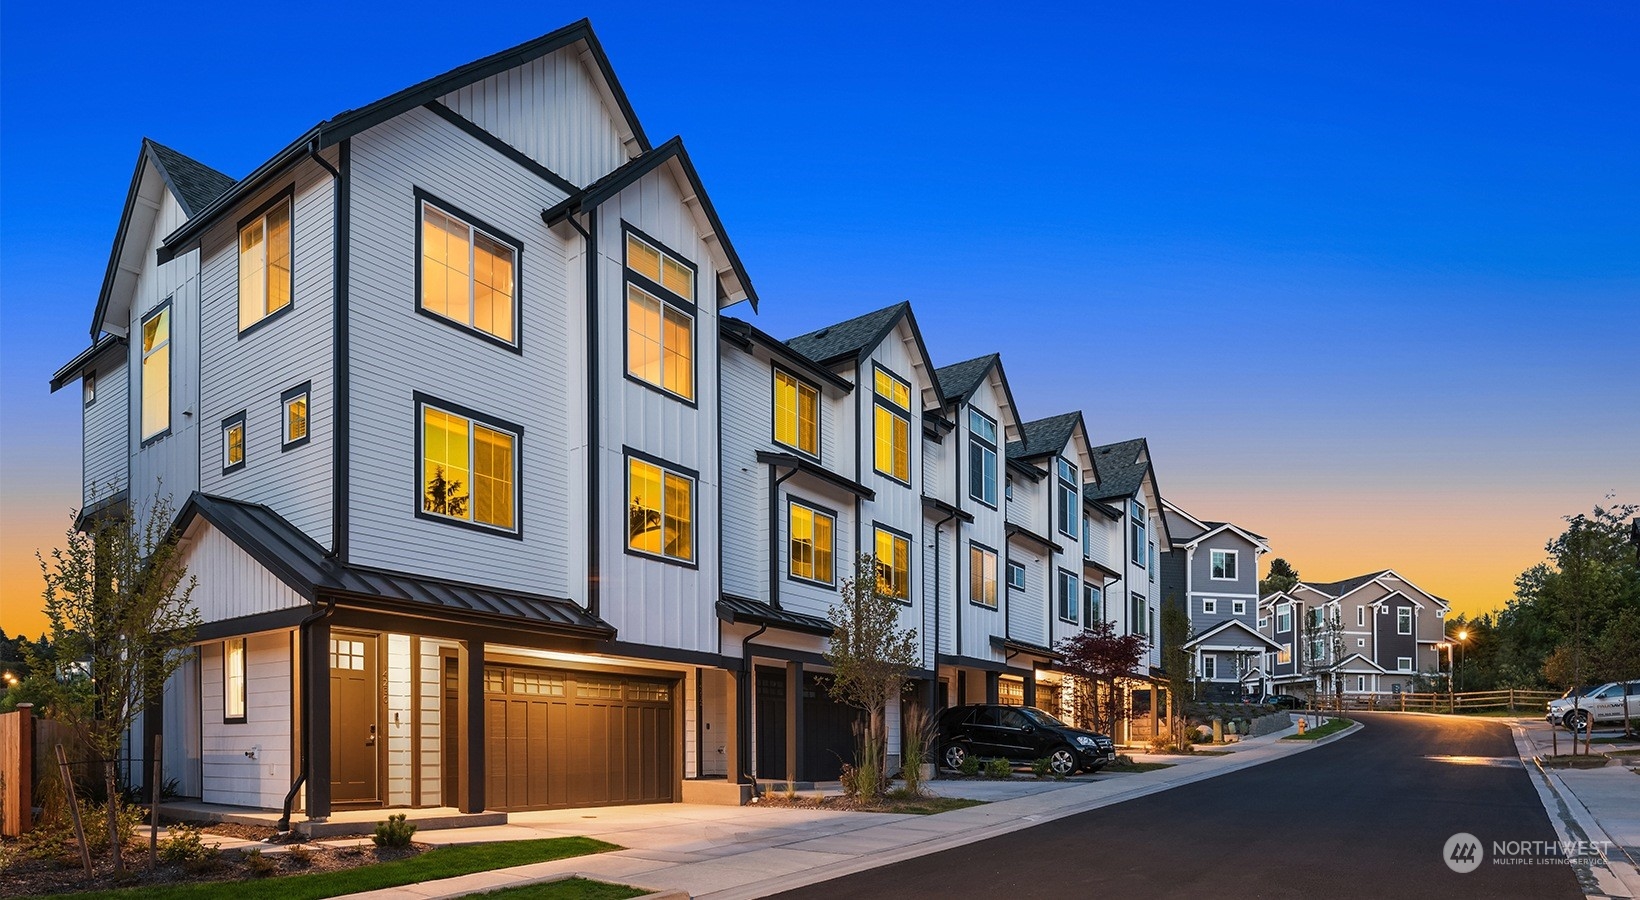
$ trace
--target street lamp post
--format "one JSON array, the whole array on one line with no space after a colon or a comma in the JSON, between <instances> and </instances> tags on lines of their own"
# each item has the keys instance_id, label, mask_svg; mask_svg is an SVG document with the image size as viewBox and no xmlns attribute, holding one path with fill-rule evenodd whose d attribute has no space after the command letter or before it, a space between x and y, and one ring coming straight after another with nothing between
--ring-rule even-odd
<instances>
[{"instance_id":1,"label":"street lamp post","mask_svg":"<svg viewBox=\"0 0 1640 900\"><path fill-rule=\"evenodd\" d=\"M1464 645L1468 636L1467 630L1460 630L1456 636L1458 644L1459 655L1461 658ZM1453 673L1454 681L1456 676L1456 671L1454 666Z\"/></svg>"},{"instance_id":2,"label":"street lamp post","mask_svg":"<svg viewBox=\"0 0 1640 900\"><path fill-rule=\"evenodd\" d=\"M1436 644L1437 653L1444 648L1448 654L1449 668L1448 689L1449 697L1449 712L1455 712L1454 701L1453 678L1455 674L1455 668L1453 664L1453 643L1449 641L1444 641Z\"/></svg>"}]
</instances>

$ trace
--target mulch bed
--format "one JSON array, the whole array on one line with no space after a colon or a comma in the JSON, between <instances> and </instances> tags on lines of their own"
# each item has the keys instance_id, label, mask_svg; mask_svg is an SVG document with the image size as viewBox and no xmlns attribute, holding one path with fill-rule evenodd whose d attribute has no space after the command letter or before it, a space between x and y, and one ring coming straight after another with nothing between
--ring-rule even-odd
<instances>
[{"instance_id":1,"label":"mulch bed","mask_svg":"<svg viewBox=\"0 0 1640 900\"><path fill-rule=\"evenodd\" d=\"M61 860L36 860L17 854L18 841L8 838L0 847L0 897L33 896L139 886L241 881L253 878L316 873L349 869L418 855L431 847L417 844L404 848L348 847L344 849L309 845L309 858L303 863L286 852L266 854L263 858L275 868L263 875L255 875L246 867L244 850L223 850L219 863L207 871L194 871L179 865L162 863L152 870L148 868L146 831L142 832L123 855L127 872L116 879L109 857L94 859L95 877L88 879L75 854ZM248 831L259 829L271 836L272 829L261 826L230 826ZM211 825L211 833L222 834L223 825Z\"/></svg>"}]
</instances>

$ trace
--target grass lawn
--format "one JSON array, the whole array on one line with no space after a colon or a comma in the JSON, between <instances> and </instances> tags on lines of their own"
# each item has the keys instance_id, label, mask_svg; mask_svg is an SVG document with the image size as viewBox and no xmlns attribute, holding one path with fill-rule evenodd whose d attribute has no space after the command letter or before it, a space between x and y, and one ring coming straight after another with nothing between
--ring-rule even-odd
<instances>
[{"instance_id":1,"label":"grass lawn","mask_svg":"<svg viewBox=\"0 0 1640 900\"><path fill-rule=\"evenodd\" d=\"M877 811L924 815L931 815L981 805L986 801L961 798L931 796L921 798L892 801L879 810L875 808L871 811Z\"/></svg>"},{"instance_id":2,"label":"grass lawn","mask_svg":"<svg viewBox=\"0 0 1640 900\"><path fill-rule=\"evenodd\" d=\"M625 900L644 895L647 891L625 886L576 877L557 881L506 889L488 893L467 895L471 898L506 898L510 900Z\"/></svg>"},{"instance_id":3,"label":"grass lawn","mask_svg":"<svg viewBox=\"0 0 1640 900\"><path fill-rule=\"evenodd\" d=\"M455 846L434 849L410 858L339 871L247 881L186 884L168 888L143 887L61 895L76 900L124 900L140 896L146 900L184 900L230 896L237 900L317 900L351 893L395 887L473 873L620 849L615 845L582 836Z\"/></svg>"},{"instance_id":4,"label":"grass lawn","mask_svg":"<svg viewBox=\"0 0 1640 900\"><path fill-rule=\"evenodd\" d=\"M1281 740L1294 741L1306 741L1319 739L1351 727L1354 723L1347 719L1334 719L1321 726L1308 729L1305 733L1285 736Z\"/></svg>"},{"instance_id":5,"label":"grass lawn","mask_svg":"<svg viewBox=\"0 0 1640 900\"><path fill-rule=\"evenodd\" d=\"M1112 763L1101 768L1098 773L1136 773L1153 771L1172 767L1176 764L1153 762L1136 762L1129 764Z\"/></svg>"}]
</instances>

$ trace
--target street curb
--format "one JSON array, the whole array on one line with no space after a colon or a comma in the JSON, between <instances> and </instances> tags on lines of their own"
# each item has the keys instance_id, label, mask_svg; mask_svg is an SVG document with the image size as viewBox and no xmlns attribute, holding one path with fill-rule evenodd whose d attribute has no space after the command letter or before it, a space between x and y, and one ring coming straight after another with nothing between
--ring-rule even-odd
<instances>
[{"instance_id":1,"label":"street curb","mask_svg":"<svg viewBox=\"0 0 1640 900\"><path fill-rule=\"evenodd\" d=\"M1310 746L1322 746L1339 740L1364 728L1364 723L1358 720L1352 720L1351 726L1338 732L1321 738L1305 741L1287 741L1284 736L1280 741L1287 745L1306 744Z\"/></svg>"},{"instance_id":2,"label":"street curb","mask_svg":"<svg viewBox=\"0 0 1640 900\"><path fill-rule=\"evenodd\" d=\"M955 834L933 838L880 853L865 855L850 861L741 885L701 895L701 900L738 900L767 896L955 848L1076 815L1249 768L1306 751L1351 734L1362 726L1358 722L1352 728L1320 740L1303 742L1276 742L1266 746L1287 748L1266 758L1230 764L1200 772L1175 775L1173 779L1137 786L1132 790L1106 796L1090 802L1061 808Z\"/></svg>"},{"instance_id":3,"label":"street curb","mask_svg":"<svg viewBox=\"0 0 1640 900\"><path fill-rule=\"evenodd\" d=\"M1538 777L1532 779L1551 824L1561 838L1569 843L1579 840L1604 842L1616 851L1612 856L1602 853L1600 857L1606 873L1625 890L1626 894L1614 894L1603 881L1597 867L1590 866L1587 873L1598 885L1600 893L1587 893L1592 897L1621 897L1640 898L1640 865L1606 831L1559 776L1542 765L1534 750L1521 725L1510 725L1511 731L1521 760L1529 775L1535 771ZM1558 815L1554 805L1559 806L1564 815Z\"/></svg>"}]
</instances>

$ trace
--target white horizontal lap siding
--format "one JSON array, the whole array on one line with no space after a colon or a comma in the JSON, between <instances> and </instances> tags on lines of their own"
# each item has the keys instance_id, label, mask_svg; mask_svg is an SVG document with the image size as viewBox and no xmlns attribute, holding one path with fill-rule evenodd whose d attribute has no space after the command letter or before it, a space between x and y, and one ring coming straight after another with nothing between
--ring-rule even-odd
<instances>
[{"instance_id":1,"label":"white horizontal lap siding","mask_svg":"<svg viewBox=\"0 0 1640 900\"><path fill-rule=\"evenodd\" d=\"M756 461L756 452L769 448L769 392L772 378L766 362L731 345L720 344L722 359L723 545L723 591L748 598L763 599L767 589L767 466Z\"/></svg>"},{"instance_id":2,"label":"white horizontal lap siding","mask_svg":"<svg viewBox=\"0 0 1640 900\"><path fill-rule=\"evenodd\" d=\"M128 487L128 461L129 455L128 432L130 408L129 403L128 367L123 357L113 354L95 370L96 401L83 407L83 501L88 504L99 498L109 496Z\"/></svg>"},{"instance_id":3,"label":"white horizontal lap siding","mask_svg":"<svg viewBox=\"0 0 1640 900\"><path fill-rule=\"evenodd\" d=\"M948 522L938 528L938 548L936 553L936 526L942 517L928 517L922 525L920 546L926 548L921 558L921 581L928 597L930 632L937 617L938 641L926 637L923 641L930 664L937 653L955 653L956 616L967 593L956 591L954 579L956 545L954 533L956 522ZM936 594L938 598L937 616L934 612Z\"/></svg>"},{"instance_id":4,"label":"white horizontal lap siding","mask_svg":"<svg viewBox=\"0 0 1640 900\"><path fill-rule=\"evenodd\" d=\"M290 653L291 631L252 635L247 639L246 722L231 724L223 723L223 643L213 642L201 645L201 741L202 801L209 803L247 806L271 809L280 807L291 782L291 744L292 686Z\"/></svg>"},{"instance_id":5,"label":"white horizontal lap siding","mask_svg":"<svg viewBox=\"0 0 1640 900\"><path fill-rule=\"evenodd\" d=\"M328 173L314 163L304 163L291 178L283 179L242 205L240 212L206 234L201 244L201 316L200 449L202 489L207 493L264 504L323 546L331 544L334 359L333 267L334 251L334 184ZM237 223L243 216L287 189L294 189L292 215L293 276L291 306L253 330L240 334ZM282 392L309 382L309 441L287 451L282 449L284 430ZM222 420L243 411L245 415L245 466L224 475Z\"/></svg>"},{"instance_id":6,"label":"white horizontal lap siding","mask_svg":"<svg viewBox=\"0 0 1640 900\"><path fill-rule=\"evenodd\" d=\"M716 593L718 589L719 543L717 334L715 272L718 263L707 246L668 165L639 179L598 210L600 313L600 422L601 617L616 627L622 640L672 648L717 650ZM697 267L693 405L627 377L623 222L641 231ZM626 552L627 462L623 446L695 472L692 565L679 565Z\"/></svg>"},{"instance_id":7,"label":"white horizontal lap siding","mask_svg":"<svg viewBox=\"0 0 1640 900\"><path fill-rule=\"evenodd\" d=\"M198 580L189 600L200 613L202 622L213 622L304 606L306 601L230 539L202 519L196 519L185 537L182 560L188 575Z\"/></svg>"},{"instance_id":8,"label":"white horizontal lap siding","mask_svg":"<svg viewBox=\"0 0 1640 900\"><path fill-rule=\"evenodd\" d=\"M580 61L573 46L493 76L444 96L441 101L536 161L574 183L583 187L627 161L627 155L620 138L626 127L618 111L606 105L592 75Z\"/></svg>"},{"instance_id":9,"label":"white horizontal lap siding","mask_svg":"<svg viewBox=\"0 0 1640 900\"><path fill-rule=\"evenodd\" d=\"M166 683L163 696L161 733L164 740L162 759L165 781L176 780L178 795L185 797L199 797L201 789L200 755L201 741L200 656L197 647L187 654L180 666Z\"/></svg>"},{"instance_id":10,"label":"white horizontal lap siding","mask_svg":"<svg viewBox=\"0 0 1640 900\"><path fill-rule=\"evenodd\" d=\"M421 766L421 802L423 806L456 805L456 798L442 798L443 744L443 667L441 650L456 647L453 643L422 638L419 664L419 687L417 701L420 717L420 728L417 745Z\"/></svg>"},{"instance_id":11,"label":"white horizontal lap siding","mask_svg":"<svg viewBox=\"0 0 1640 900\"><path fill-rule=\"evenodd\" d=\"M958 428L954 431L955 447L960 449L961 470L954 481L964 509L973 514L974 520L962 526L965 539L960 565L963 576L958 583L960 598L959 608L964 616L965 655L989 658L996 654L990 643L991 636L1005 636L1005 605L1010 597L1007 582L1007 562L1009 550L1006 532L1007 515L1006 482L1006 420L1001 411L1005 400L1000 383L994 374L973 394L968 405L958 410ZM992 507L970 496L973 458L968 410L970 406L997 422L997 487L996 506ZM970 604L968 543L969 539L978 542L997 552L997 606L994 610Z\"/></svg>"},{"instance_id":12,"label":"white horizontal lap siding","mask_svg":"<svg viewBox=\"0 0 1640 900\"><path fill-rule=\"evenodd\" d=\"M197 403L199 359L198 251L189 251L164 264L157 264L155 254L164 237L187 221L174 196L162 190L159 209L135 284L127 362L129 400L129 442L132 509L140 515L150 509L156 491L179 508L199 485L198 433L200 414ZM170 434L142 447L140 407L143 318L169 298L171 302ZM132 235L127 239L142 240L142 236Z\"/></svg>"},{"instance_id":13,"label":"white horizontal lap siding","mask_svg":"<svg viewBox=\"0 0 1640 900\"><path fill-rule=\"evenodd\" d=\"M1052 575L1048 570L1048 558L1033 545L1017 538L1010 549L1014 560L1025 564L1025 589L1010 591L1009 598L1013 606L1008 614L1011 637L1031 643L1046 644L1049 637L1049 623L1047 617L1049 611L1048 594L1052 584ZM990 652L987 648L976 655L985 656Z\"/></svg>"},{"instance_id":14,"label":"white horizontal lap siding","mask_svg":"<svg viewBox=\"0 0 1640 900\"><path fill-rule=\"evenodd\" d=\"M411 656L411 637L403 634L390 634L387 638L387 667L386 700L387 801L389 805L409 805L413 798L412 788L413 766L412 762L414 713L412 708L414 680L417 670Z\"/></svg>"},{"instance_id":15,"label":"white horizontal lap siding","mask_svg":"<svg viewBox=\"0 0 1640 900\"><path fill-rule=\"evenodd\" d=\"M540 212L563 197L562 193L425 109L416 109L353 139L350 283L350 562L559 596L580 596L568 575L570 548L582 546L569 514L567 446L580 425L571 418L566 389L569 346L568 298L562 243L541 221ZM413 190L419 188L523 244L520 263L521 311L516 328L524 352L518 354L416 311L416 236L420 216ZM522 427L524 434L518 450L522 503L518 512L522 540L416 517L420 499L420 465L415 456L419 426L414 397L416 391Z\"/></svg>"}]
</instances>

